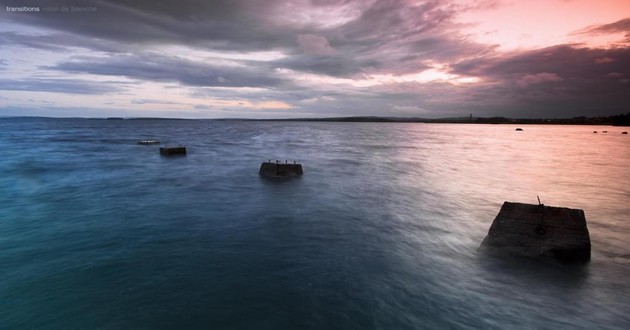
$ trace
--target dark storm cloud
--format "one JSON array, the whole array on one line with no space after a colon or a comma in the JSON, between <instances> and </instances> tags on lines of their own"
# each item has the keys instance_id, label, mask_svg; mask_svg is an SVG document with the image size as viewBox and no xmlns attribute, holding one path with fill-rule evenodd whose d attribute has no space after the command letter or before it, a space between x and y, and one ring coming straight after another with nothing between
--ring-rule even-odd
<instances>
[{"instance_id":1,"label":"dark storm cloud","mask_svg":"<svg viewBox=\"0 0 630 330\"><path fill-rule=\"evenodd\" d=\"M95 7L95 12L45 13L11 13L0 10L0 24L13 24L16 30L0 34L0 47L18 46L60 53L85 54L85 50L106 52L97 56L75 56L71 61L38 66L47 73L116 76L122 76L145 81L174 82L191 87L191 95L262 101L272 99L327 113L370 114L414 114L406 111L433 109L434 113L455 114L471 111L493 115L511 115L569 114L572 109L619 112L626 111L629 103L630 55L628 48L594 49L571 44L530 51L500 53L496 46L477 43L463 33L464 27L456 23L456 17L463 12L497 6L498 1L477 1L469 5L455 5L448 1L431 0L415 2L396 0L301 0L279 1L249 0L183 1L30 0L28 6L77 7ZM333 84L305 82L299 78L300 73L322 74L335 77L361 79L372 74L401 75L421 72L434 64L446 64L451 73L465 77L479 77L481 82L455 86L448 83L392 83L364 88ZM0 87L12 90L54 91L97 94L111 91L116 87L70 79L47 80L30 78L0 81ZM286 56L271 61L235 60L232 66L219 60L187 57L174 51L160 51L160 46L175 46L169 49L239 53L275 51ZM575 33L589 35L625 33L628 41L630 18L609 24L589 27ZM2 6L24 6L24 1L1 1ZM31 30L19 31L22 26L42 28L38 35ZM138 98L134 103L157 101ZM9 65L0 60L0 70ZM290 69L292 73L284 75L282 69ZM265 90L246 91L239 87Z\"/></svg>"},{"instance_id":2,"label":"dark storm cloud","mask_svg":"<svg viewBox=\"0 0 630 330\"><path fill-rule=\"evenodd\" d=\"M31 15L42 24L66 31L50 36L27 36L14 33L4 37L7 42L21 43L31 47L59 50L69 43L91 49L114 51L117 46L125 53L130 46L125 41L148 43L170 43L224 50L271 50L275 45L291 56L266 64L257 64L255 70L212 67L203 63L194 63L165 57L147 58L143 55L114 57L108 60L96 59L85 61L62 63L51 68L68 72L83 72L106 75L121 75L149 80L178 81L187 85L226 86L261 86L276 85L280 82L274 76L273 68L288 68L295 71L343 77L359 77L367 73L403 74L417 72L427 68L426 60L438 58L442 61L448 61L463 55L470 56L487 52L491 47L471 43L452 31L447 33L439 28L440 24L450 21L455 13L454 9L441 6L439 1L429 1L418 6L408 7L401 1L378 1L364 9L356 19L332 28L313 26L288 26L271 16L282 2L257 3L215 2L209 4L186 1L175 4L157 4L153 2L136 2L126 5L110 2L88 2L84 4L98 7L98 13L66 15ZM334 52L327 55L306 54L300 49L298 39L302 36L315 36L329 41ZM332 9L336 6L358 2L343 1L295 1L294 10L323 7ZM77 32L78 38L67 38L69 32ZM101 38L96 43L86 35ZM220 81L222 76L230 81Z\"/></svg>"},{"instance_id":3,"label":"dark storm cloud","mask_svg":"<svg viewBox=\"0 0 630 330\"><path fill-rule=\"evenodd\" d=\"M355 59L349 57L345 55L337 56L316 56L299 54L299 55L292 56L273 62L278 67L288 68L292 70L318 74L323 74L338 77L350 77L360 73L367 72L374 68L382 68L383 62L377 58Z\"/></svg>"},{"instance_id":4,"label":"dark storm cloud","mask_svg":"<svg viewBox=\"0 0 630 330\"><path fill-rule=\"evenodd\" d=\"M514 76L544 72L552 72L567 78L573 78L586 81L599 79L611 72L630 73L630 49L622 48L605 49L580 47L569 45L562 45L518 53L512 53L490 57L481 57L471 60L463 61L452 66L454 73L467 75L500 78L513 78Z\"/></svg>"},{"instance_id":5,"label":"dark storm cloud","mask_svg":"<svg viewBox=\"0 0 630 330\"><path fill-rule=\"evenodd\" d=\"M417 6L407 6L405 1L393 0L385 0L383 1L378 1L364 11L358 19L351 22L344 26L341 32L344 38L349 41L353 41L358 44L375 45L383 45L390 42L396 42L400 40L406 40L411 37L437 29L439 25L452 19L455 13L454 11L440 5L440 1L427 1Z\"/></svg>"},{"instance_id":6,"label":"dark storm cloud","mask_svg":"<svg viewBox=\"0 0 630 330\"><path fill-rule=\"evenodd\" d=\"M602 34L625 33L625 41L630 43L630 18L626 18L613 23L589 27L575 33L576 34L589 34L593 35Z\"/></svg>"},{"instance_id":7,"label":"dark storm cloud","mask_svg":"<svg viewBox=\"0 0 630 330\"><path fill-rule=\"evenodd\" d=\"M58 51L68 46L79 47L110 52L132 52L145 46L168 44L182 45L200 49L231 51L259 51L280 50L292 56L276 65L300 71L347 77L367 71L400 74L426 69L424 61L438 58L443 62L462 56L469 56L489 51L489 47L470 42L453 30L451 22L460 9L440 1L427 1L413 6L401 0L386 0L370 2L354 1L213 1L188 0L173 2L143 1L85 1L34 1L28 5L63 7L77 6L97 8L95 12L81 13L4 13L3 19L13 23L39 26L52 29L50 36L31 36L15 33L6 34L0 42ZM320 10L334 12L346 7L359 12L358 16L340 25L327 26L324 18L305 24L298 19L300 14ZM312 56L302 41L308 39L324 42L329 50ZM7 5L21 5L18 0Z\"/></svg>"},{"instance_id":8,"label":"dark storm cloud","mask_svg":"<svg viewBox=\"0 0 630 330\"><path fill-rule=\"evenodd\" d=\"M225 65L192 61L173 56L167 56L151 53L130 55L116 55L108 57L85 57L51 66L42 67L42 69L61 71L71 73L88 73L97 75L116 76L121 76L149 81L178 82L183 85L196 86L245 87L272 87L282 85L282 80L264 73L268 69L263 64L256 67L229 67Z\"/></svg>"},{"instance_id":9,"label":"dark storm cloud","mask_svg":"<svg viewBox=\"0 0 630 330\"><path fill-rule=\"evenodd\" d=\"M28 35L12 32L5 32L0 35L0 46L6 47L18 45L28 48L48 50L57 52L66 50L66 47L61 43L59 41L64 39L60 35L36 36Z\"/></svg>"},{"instance_id":10,"label":"dark storm cloud","mask_svg":"<svg viewBox=\"0 0 630 330\"><path fill-rule=\"evenodd\" d=\"M130 102L133 104L159 104L174 105L178 105L182 103L171 101L162 100L150 99L134 99Z\"/></svg>"},{"instance_id":11,"label":"dark storm cloud","mask_svg":"<svg viewBox=\"0 0 630 330\"><path fill-rule=\"evenodd\" d=\"M594 28L589 31L593 32L605 33L624 32L630 32L630 18L626 18L613 23L612 23L599 26Z\"/></svg>"},{"instance_id":12,"label":"dark storm cloud","mask_svg":"<svg viewBox=\"0 0 630 330\"><path fill-rule=\"evenodd\" d=\"M316 56L295 50L291 56L277 62L277 65L299 71L321 73L338 77L352 77L367 73L381 73L399 75L418 72L428 68L426 61L445 63L464 57L478 56L492 51L495 47L472 42L457 31L453 19L463 8L450 5L443 1L428 1L412 5L405 1L395 0L382 0L360 6L361 13L356 18L338 26L326 27L308 25L295 28L302 36L306 34L323 38L328 42L332 50L331 54ZM329 1L309 2L300 2L303 10L321 7L330 8L356 3L351 1Z\"/></svg>"},{"instance_id":13,"label":"dark storm cloud","mask_svg":"<svg viewBox=\"0 0 630 330\"><path fill-rule=\"evenodd\" d=\"M147 1L130 1L62 0L48 1L30 1L28 6L53 7L91 7L96 9L92 12L46 12L24 13L3 13L3 19L19 24L34 25L99 39L141 44L160 43L193 44L203 47L211 47L215 49L250 50L269 48L282 36L275 31L272 33L258 28L256 20L239 10L241 4L237 1L210 1L188 0L173 2ZM2 3L3 6L24 6L24 1L7 1ZM262 1L259 6L265 6Z\"/></svg>"},{"instance_id":14,"label":"dark storm cloud","mask_svg":"<svg viewBox=\"0 0 630 330\"><path fill-rule=\"evenodd\" d=\"M630 101L630 48L613 48L609 49L587 48L568 45L562 45L533 51L481 58L461 62L452 66L453 73L480 77L488 83L479 87L480 96L487 99L502 99L512 105L521 104L537 105L546 104L556 108L569 106L582 108L589 106L595 111L611 113L626 111Z\"/></svg>"},{"instance_id":15,"label":"dark storm cloud","mask_svg":"<svg viewBox=\"0 0 630 330\"><path fill-rule=\"evenodd\" d=\"M75 79L47 79L32 78L28 79L0 79L0 90L25 91L32 91L49 92L75 94L104 94L124 91L124 89L115 86L83 80Z\"/></svg>"},{"instance_id":16,"label":"dark storm cloud","mask_svg":"<svg viewBox=\"0 0 630 330\"><path fill-rule=\"evenodd\" d=\"M417 60L418 58L431 59L438 59L443 62L449 62L456 61L462 58L483 56L489 54L498 47L495 45L483 45L464 39L435 36L428 36L413 41L409 43L409 49L408 56L414 56Z\"/></svg>"},{"instance_id":17,"label":"dark storm cloud","mask_svg":"<svg viewBox=\"0 0 630 330\"><path fill-rule=\"evenodd\" d=\"M357 19L329 31L323 30L322 34L328 37L332 47L336 49L348 59L366 63L355 70L368 69L372 71L395 74L401 74L417 72L427 68L425 61L447 62L465 56L479 55L489 51L492 47L471 42L457 32L452 21L461 8L449 5L442 1L427 1L412 6L407 1L394 0L377 1L371 6L365 9Z\"/></svg>"},{"instance_id":18,"label":"dark storm cloud","mask_svg":"<svg viewBox=\"0 0 630 330\"><path fill-rule=\"evenodd\" d=\"M19 46L32 49L37 49L46 50L54 52L67 52L69 47L78 47L87 49L93 51L95 50L105 52L120 52L133 50L134 46L109 40L103 40L67 33L54 32L46 35L32 35L14 32L5 32L0 35L0 46L8 47L11 46Z\"/></svg>"}]
</instances>

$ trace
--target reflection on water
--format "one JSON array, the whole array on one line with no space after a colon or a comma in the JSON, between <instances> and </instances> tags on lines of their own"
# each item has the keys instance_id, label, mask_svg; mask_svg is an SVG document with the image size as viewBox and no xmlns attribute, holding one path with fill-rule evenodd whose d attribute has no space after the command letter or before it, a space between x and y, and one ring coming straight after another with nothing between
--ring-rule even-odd
<instances>
[{"instance_id":1,"label":"reflection on water","mask_svg":"<svg viewBox=\"0 0 630 330\"><path fill-rule=\"evenodd\" d=\"M0 136L4 155L0 160L0 287L0 323L10 328L362 328L594 328L625 329L630 326L630 285L626 275L629 271L630 207L629 137L608 126L609 135L591 133L603 127L561 126L525 126L521 133L509 125L394 124L177 121L130 121L26 119L1 119ZM504 201L537 203L536 195L547 205L585 209L593 247L592 261L583 267L524 259L502 259L478 254L477 249ZM261 162L269 159L296 160L304 164L304 176L295 180L262 180L257 174ZM175 158L160 157L156 146L137 146L136 140L147 138L188 146L188 156Z\"/></svg>"}]
</instances>

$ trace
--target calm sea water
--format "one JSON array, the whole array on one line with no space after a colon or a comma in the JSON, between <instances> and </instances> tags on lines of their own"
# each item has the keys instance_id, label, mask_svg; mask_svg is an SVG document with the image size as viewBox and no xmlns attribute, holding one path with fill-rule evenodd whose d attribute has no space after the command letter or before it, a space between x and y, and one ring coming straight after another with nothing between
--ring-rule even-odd
<instances>
[{"instance_id":1,"label":"calm sea water","mask_svg":"<svg viewBox=\"0 0 630 330\"><path fill-rule=\"evenodd\" d=\"M0 119L0 329L42 328L51 329L470 329L543 329L630 329L630 166L630 138L615 127L559 126L524 126L523 133L508 125L175 121L155 120ZM476 250L504 201L535 203L537 194L544 204L585 209L593 246L592 261L583 267L520 259L497 259L479 254ZM259 164L267 160L296 160L304 164L305 176L289 181L269 181L258 177ZM161 157L156 146L136 146L137 139L154 138L171 145L185 144L190 152L184 157Z\"/></svg>"}]
</instances>

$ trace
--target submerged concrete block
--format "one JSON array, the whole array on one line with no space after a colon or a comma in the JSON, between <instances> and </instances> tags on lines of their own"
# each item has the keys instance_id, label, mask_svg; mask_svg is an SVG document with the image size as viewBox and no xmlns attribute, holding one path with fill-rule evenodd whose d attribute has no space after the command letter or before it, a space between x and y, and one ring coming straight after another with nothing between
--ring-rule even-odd
<instances>
[{"instance_id":1,"label":"submerged concrete block","mask_svg":"<svg viewBox=\"0 0 630 330\"><path fill-rule=\"evenodd\" d=\"M569 262L585 262L590 260L591 246L589 234L583 210L539 205L505 202L497 215L480 247L481 250L496 252L528 257L550 257Z\"/></svg>"},{"instance_id":2,"label":"submerged concrete block","mask_svg":"<svg viewBox=\"0 0 630 330\"><path fill-rule=\"evenodd\" d=\"M186 147L180 146L176 147L163 147L159 148L160 152L160 154L165 155L186 155L187 152Z\"/></svg>"},{"instance_id":3,"label":"submerged concrete block","mask_svg":"<svg viewBox=\"0 0 630 330\"><path fill-rule=\"evenodd\" d=\"M299 176L303 174L302 164L296 163L282 163L278 161L274 162L269 161L267 162L263 162L260 167L259 174L265 177L286 177Z\"/></svg>"},{"instance_id":4,"label":"submerged concrete block","mask_svg":"<svg viewBox=\"0 0 630 330\"><path fill-rule=\"evenodd\" d=\"M159 144L161 143L157 140L153 139L147 139L145 140L141 140L137 141L137 144L140 145L150 145Z\"/></svg>"}]
</instances>

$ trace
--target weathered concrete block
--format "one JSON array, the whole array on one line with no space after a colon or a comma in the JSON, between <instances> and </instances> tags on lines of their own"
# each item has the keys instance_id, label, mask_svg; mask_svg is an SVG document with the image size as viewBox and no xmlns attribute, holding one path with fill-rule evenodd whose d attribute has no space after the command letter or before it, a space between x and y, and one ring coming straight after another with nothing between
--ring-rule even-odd
<instances>
[{"instance_id":1,"label":"weathered concrete block","mask_svg":"<svg viewBox=\"0 0 630 330\"><path fill-rule=\"evenodd\" d=\"M497 215L480 247L481 250L497 252L529 257L550 257L569 262L585 262L590 260L591 246L589 234L583 210L539 205L505 202Z\"/></svg>"},{"instance_id":2,"label":"weathered concrete block","mask_svg":"<svg viewBox=\"0 0 630 330\"><path fill-rule=\"evenodd\" d=\"M302 165L294 162L293 164L287 163L274 162L268 161L270 162L263 162L260 167L259 174L265 177L286 177L299 176L303 174Z\"/></svg>"},{"instance_id":3,"label":"weathered concrete block","mask_svg":"<svg viewBox=\"0 0 630 330\"><path fill-rule=\"evenodd\" d=\"M186 147L180 146L178 147L165 147L159 148L160 152L160 154L165 155L186 155L187 152Z\"/></svg>"}]
</instances>

